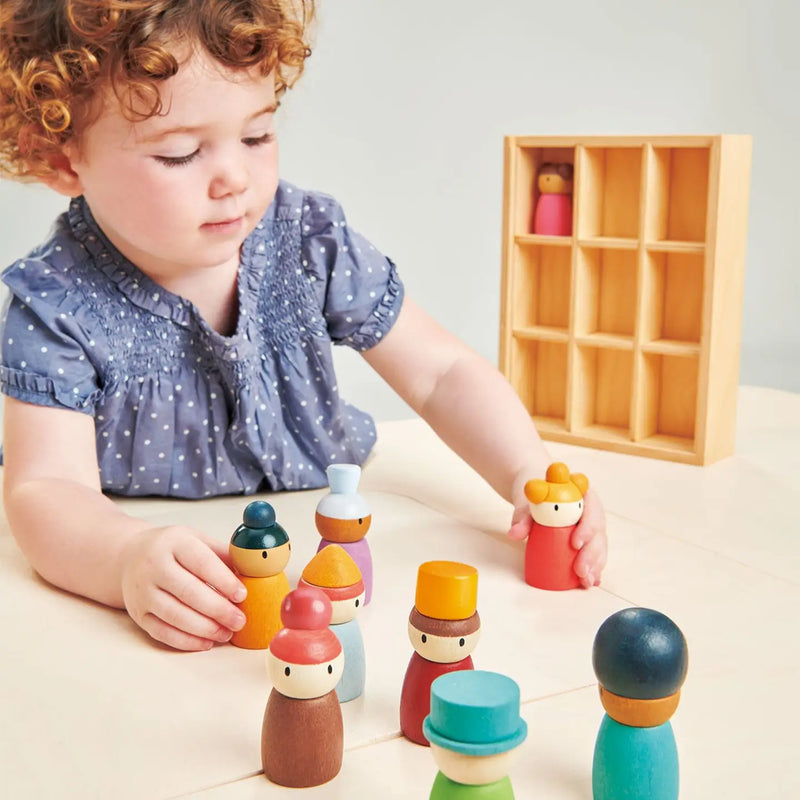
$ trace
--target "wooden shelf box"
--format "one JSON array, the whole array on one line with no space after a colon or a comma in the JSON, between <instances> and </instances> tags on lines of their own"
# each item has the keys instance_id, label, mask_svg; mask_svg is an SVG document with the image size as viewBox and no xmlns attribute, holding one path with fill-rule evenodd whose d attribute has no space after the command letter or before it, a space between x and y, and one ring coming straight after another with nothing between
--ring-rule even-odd
<instances>
[{"instance_id":1,"label":"wooden shelf box","mask_svg":"<svg viewBox=\"0 0 800 800\"><path fill-rule=\"evenodd\" d=\"M732 454L734 446L751 150L750 136L602 137L506 137L505 154L500 349L500 367L530 412L544 438L703 465ZM538 192L536 173L544 162L567 162L574 166L572 235L546 236L532 234Z\"/></svg>"}]
</instances>

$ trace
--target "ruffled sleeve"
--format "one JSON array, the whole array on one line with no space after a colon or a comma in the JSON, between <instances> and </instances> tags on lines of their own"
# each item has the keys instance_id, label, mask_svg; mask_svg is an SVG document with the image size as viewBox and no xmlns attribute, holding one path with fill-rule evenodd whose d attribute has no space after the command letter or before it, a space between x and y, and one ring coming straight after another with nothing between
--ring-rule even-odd
<instances>
[{"instance_id":1,"label":"ruffled sleeve","mask_svg":"<svg viewBox=\"0 0 800 800\"><path fill-rule=\"evenodd\" d=\"M383 338L397 319L403 298L403 286L393 262L381 253L365 238L350 228L340 205L332 198L324 194L308 193L304 198L301 221L303 266L315 285L331 339L335 344L344 344L361 351L371 348Z\"/></svg>"},{"instance_id":2,"label":"ruffled sleeve","mask_svg":"<svg viewBox=\"0 0 800 800\"><path fill-rule=\"evenodd\" d=\"M64 276L45 261L27 259L15 263L2 274L3 281L10 291L3 310L0 346L0 391L7 395L32 404L76 410L91 414L101 394L96 366L88 352L96 345L83 329L76 315L76 305L79 301L74 292L68 291Z\"/></svg>"}]
</instances>

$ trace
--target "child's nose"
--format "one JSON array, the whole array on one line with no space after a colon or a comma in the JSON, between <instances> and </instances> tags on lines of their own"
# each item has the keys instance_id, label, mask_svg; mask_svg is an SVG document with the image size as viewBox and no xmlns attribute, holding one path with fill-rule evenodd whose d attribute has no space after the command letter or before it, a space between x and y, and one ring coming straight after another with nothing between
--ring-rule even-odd
<instances>
[{"instance_id":1,"label":"child's nose","mask_svg":"<svg viewBox=\"0 0 800 800\"><path fill-rule=\"evenodd\" d=\"M232 155L217 162L210 184L209 193L212 198L224 197L229 194L239 194L246 189L248 181L248 173L244 163Z\"/></svg>"}]
</instances>

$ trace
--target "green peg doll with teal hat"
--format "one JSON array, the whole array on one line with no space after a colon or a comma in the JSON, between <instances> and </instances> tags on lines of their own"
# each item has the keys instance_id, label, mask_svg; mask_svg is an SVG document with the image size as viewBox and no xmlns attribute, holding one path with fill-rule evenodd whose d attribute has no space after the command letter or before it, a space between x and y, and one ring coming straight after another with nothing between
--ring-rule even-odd
<instances>
[{"instance_id":1,"label":"green peg doll with teal hat","mask_svg":"<svg viewBox=\"0 0 800 800\"><path fill-rule=\"evenodd\" d=\"M515 681L499 673L476 670L449 672L435 679L431 686L430 712L423 724L424 735L430 743L432 753L439 769L430 794L430 800L513 800L514 795L509 773L518 752L527 735L527 724L520 716L520 691Z\"/></svg>"}]
</instances>

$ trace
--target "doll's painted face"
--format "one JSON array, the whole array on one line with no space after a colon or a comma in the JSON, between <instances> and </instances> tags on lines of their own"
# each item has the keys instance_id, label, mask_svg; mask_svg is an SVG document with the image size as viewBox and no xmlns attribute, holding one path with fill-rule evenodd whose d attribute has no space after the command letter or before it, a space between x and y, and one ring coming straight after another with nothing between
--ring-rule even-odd
<instances>
[{"instance_id":1,"label":"doll's painted face","mask_svg":"<svg viewBox=\"0 0 800 800\"><path fill-rule=\"evenodd\" d=\"M431 751L435 761L444 775L457 783L472 785L482 785L492 783L499 780L508 775L517 758L520 746L504 752L487 756L469 756L455 752L431 743Z\"/></svg>"},{"instance_id":2,"label":"doll's painted face","mask_svg":"<svg viewBox=\"0 0 800 800\"><path fill-rule=\"evenodd\" d=\"M240 575L259 578L267 577L281 573L287 566L291 552L291 542L287 542L276 547L257 549L229 546L229 550L234 567Z\"/></svg>"},{"instance_id":3,"label":"doll's painted face","mask_svg":"<svg viewBox=\"0 0 800 800\"><path fill-rule=\"evenodd\" d=\"M268 652L266 657L268 674L276 690L285 696L300 699L309 699L322 696L335 688L342 676L344 665L344 654L341 652L330 660L323 663L309 664L298 664L286 661L276 657L272 652Z\"/></svg>"},{"instance_id":4,"label":"doll's painted face","mask_svg":"<svg viewBox=\"0 0 800 800\"><path fill-rule=\"evenodd\" d=\"M473 653L480 637L480 619L477 612L465 620L435 620L420 614L413 609L407 627L410 641L415 651L426 660L438 663L455 663L468 657Z\"/></svg>"},{"instance_id":5,"label":"doll's painted face","mask_svg":"<svg viewBox=\"0 0 800 800\"><path fill-rule=\"evenodd\" d=\"M556 503L547 501L539 503L529 503L531 515L535 522L548 527L564 527L576 524L580 519L583 512L583 500Z\"/></svg>"},{"instance_id":6,"label":"doll's painted face","mask_svg":"<svg viewBox=\"0 0 800 800\"><path fill-rule=\"evenodd\" d=\"M278 161L273 118L276 107L273 75L262 76L256 69L233 70L220 65L198 48L161 87L163 113L137 122L127 119L112 92L108 93L102 115L84 132L79 145L69 144L64 148L81 186L75 193L82 193L100 227L118 249L149 276L166 287L196 270L238 263L240 245L256 225L274 197L278 180Z\"/></svg>"},{"instance_id":7,"label":"doll's painted face","mask_svg":"<svg viewBox=\"0 0 800 800\"><path fill-rule=\"evenodd\" d=\"M360 610L364 607L365 593L363 590L359 595L351 598L340 600L331 600L332 610L331 624L333 625L348 622L355 619Z\"/></svg>"}]
</instances>

